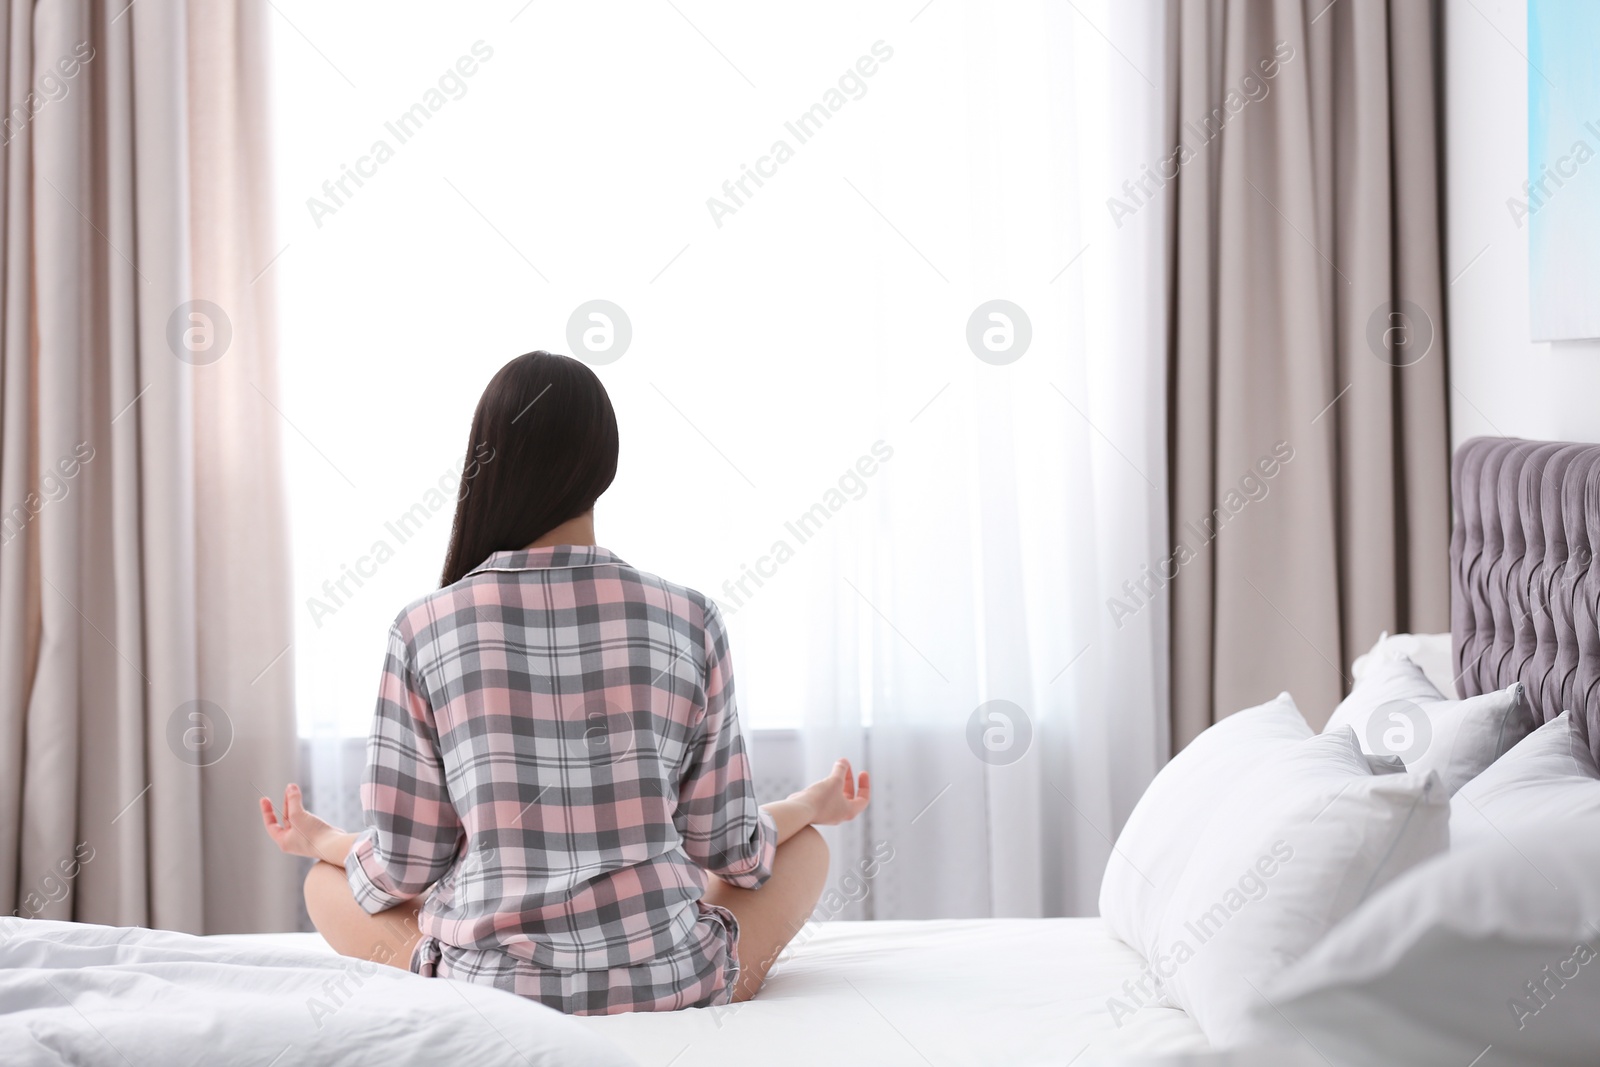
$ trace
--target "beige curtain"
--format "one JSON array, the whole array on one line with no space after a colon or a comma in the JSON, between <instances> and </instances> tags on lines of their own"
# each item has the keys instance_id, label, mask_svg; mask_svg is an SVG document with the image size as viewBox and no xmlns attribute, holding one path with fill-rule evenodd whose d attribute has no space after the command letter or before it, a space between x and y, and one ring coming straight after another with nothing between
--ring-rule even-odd
<instances>
[{"instance_id":1,"label":"beige curtain","mask_svg":"<svg viewBox=\"0 0 1600 1067\"><path fill-rule=\"evenodd\" d=\"M263 7L254 0L67 2L8 4L5 43L3 282L0 515L0 908L23 915L207 932L292 929L296 907L293 865L271 848L258 826L256 789L279 790L292 771L294 731L287 539L276 419L270 222L268 217Z\"/></svg>"},{"instance_id":2,"label":"beige curtain","mask_svg":"<svg viewBox=\"0 0 1600 1067\"><path fill-rule=\"evenodd\" d=\"M1448 441L1439 172L1439 13L1429 0L1176 0L1169 9L1176 78L1173 145L1185 145L1165 184L1174 204L1170 416L1173 737L1179 748L1215 719L1289 688L1313 722L1324 721L1345 690L1348 663L1384 630L1435 631L1448 629Z\"/></svg>"}]
</instances>

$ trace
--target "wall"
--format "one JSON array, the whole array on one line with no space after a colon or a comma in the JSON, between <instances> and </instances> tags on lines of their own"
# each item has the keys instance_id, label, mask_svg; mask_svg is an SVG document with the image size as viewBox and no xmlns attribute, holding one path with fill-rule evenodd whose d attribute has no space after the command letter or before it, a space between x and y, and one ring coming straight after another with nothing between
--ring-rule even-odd
<instances>
[{"instance_id":1,"label":"wall","mask_svg":"<svg viewBox=\"0 0 1600 1067\"><path fill-rule=\"evenodd\" d=\"M1526 0L1445 0L1445 57L1448 314L1453 444L1480 434L1600 442L1600 341L1534 343L1529 341L1528 246L1526 225L1518 229L1507 206L1507 198L1520 197L1527 174ZM1583 170L1576 181L1600 181L1600 173Z\"/></svg>"}]
</instances>

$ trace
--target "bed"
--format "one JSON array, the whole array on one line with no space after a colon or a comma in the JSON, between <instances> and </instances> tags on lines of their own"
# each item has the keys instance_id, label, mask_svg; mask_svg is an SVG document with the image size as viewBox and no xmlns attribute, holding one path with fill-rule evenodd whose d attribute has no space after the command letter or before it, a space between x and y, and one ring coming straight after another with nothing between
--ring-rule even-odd
<instances>
[{"instance_id":1,"label":"bed","mask_svg":"<svg viewBox=\"0 0 1600 1067\"><path fill-rule=\"evenodd\" d=\"M1098 919L823 922L804 929L755 1002L718 1008L571 1019L496 989L436 980L343 959L312 933L196 937L168 932L13 919L0 921L0 1039L6 1063L160 1063L177 1047L209 1049L210 1061L279 1065L352 1062L417 1063L642 1065L818 1064L845 1053L851 1061L884 1065L1091 1064L1207 1050L1207 1043L1186 1012L1154 1005L1116 1022L1106 1002L1143 971L1143 958L1109 934Z\"/></svg>"},{"instance_id":2,"label":"bed","mask_svg":"<svg viewBox=\"0 0 1600 1067\"><path fill-rule=\"evenodd\" d=\"M1109 1005L1146 971L1142 956L1112 936L1098 918L821 922L803 930L757 1000L743 1006L573 1019L496 990L428 980L393 970L355 980L315 933L194 938L170 933L0 919L0 1039L8 1062L155 1062L127 1052L179 1038L213 1050L217 1062L295 1063L350 1062L348 1042L358 1042L363 1062L569 1063L671 1065L862 1063L932 1065L983 1064L1290 1063L1292 1059L1214 1059L1195 1019L1179 1009L1153 1005L1119 1018ZM1600 735L1600 573L1591 566L1600 531L1600 446L1476 438L1458 450L1453 468L1452 643L1463 698L1523 682L1541 722L1570 707L1587 718L1597 748ZM355 982L355 995L341 994L334 1016L315 1008L329 982ZM428 1019L396 1022L411 1007ZM248 1047L248 1059L223 1053Z\"/></svg>"},{"instance_id":3,"label":"bed","mask_svg":"<svg viewBox=\"0 0 1600 1067\"><path fill-rule=\"evenodd\" d=\"M644 1067L825 1063L841 1055L853 1062L881 1065L1034 1064L1093 1064L1100 1056L1150 1055L1203 1051L1209 1047L1192 1020L1179 1009L1152 1007L1114 1024L1106 1001L1143 970L1143 958L1107 933L1097 918L823 922L803 931L792 954L780 961L757 1001L720 1008L582 1018L577 1022L614 1043ZM233 943L327 951L315 934L288 934L230 938Z\"/></svg>"}]
</instances>

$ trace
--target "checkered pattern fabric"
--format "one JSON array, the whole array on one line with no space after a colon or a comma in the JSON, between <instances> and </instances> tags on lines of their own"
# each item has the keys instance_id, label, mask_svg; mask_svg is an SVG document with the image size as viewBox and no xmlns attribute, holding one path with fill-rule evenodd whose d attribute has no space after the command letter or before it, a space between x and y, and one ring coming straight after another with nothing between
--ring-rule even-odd
<instances>
[{"instance_id":1,"label":"checkered pattern fabric","mask_svg":"<svg viewBox=\"0 0 1600 1067\"><path fill-rule=\"evenodd\" d=\"M713 601L635 569L600 547L559 547L496 553L462 580L405 608L391 631L361 796L368 824L346 864L350 885L362 908L375 913L429 892L418 921L424 936L411 963L418 971L494 984L574 1014L597 1014L725 1003L737 978L737 925L731 913L702 903L708 872L739 887L758 888L770 874L776 839L772 821L758 807L737 715L726 631Z\"/></svg>"}]
</instances>

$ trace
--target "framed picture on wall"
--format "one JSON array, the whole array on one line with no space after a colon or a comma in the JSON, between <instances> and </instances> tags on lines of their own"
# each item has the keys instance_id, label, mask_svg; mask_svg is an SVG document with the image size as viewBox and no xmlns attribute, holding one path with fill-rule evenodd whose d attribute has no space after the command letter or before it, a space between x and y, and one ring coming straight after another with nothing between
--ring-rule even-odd
<instances>
[{"instance_id":1,"label":"framed picture on wall","mask_svg":"<svg viewBox=\"0 0 1600 1067\"><path fill-rule=\"evenodd\" d=\"M1589 0L1527 0L1528 95L1528 179L1521 196L1511 198L1509 205L1514 221L1527 229L1529 242L1531 339L1537 341L1600 338L1600 65L1594 61L1600 50L1600 4Z\"/></svg>"}]
</instances>

